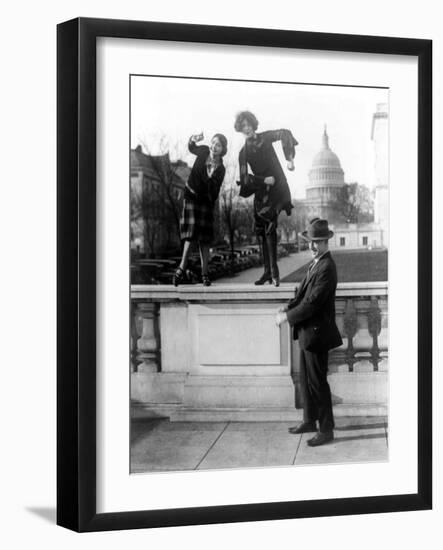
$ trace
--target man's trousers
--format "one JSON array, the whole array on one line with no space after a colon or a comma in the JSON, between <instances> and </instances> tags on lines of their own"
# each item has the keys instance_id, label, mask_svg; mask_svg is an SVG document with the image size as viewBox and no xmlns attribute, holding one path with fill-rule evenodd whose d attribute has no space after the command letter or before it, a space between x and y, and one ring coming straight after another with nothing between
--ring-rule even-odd
<instances>
[{"instance_id":1,"label":"man's trousers","mask_svg":"<svg viewBox=\"0 0 443 550\"><path fill-rule=\"evenodd\" d=\"M318 419L320 432L328 432L333 430L334 426L334 422L332 408L331 391L327 380L328 362L328 352L319 353L315 353L304 350L300 350L300 378L304 412L304 422L314 423Z\"/></svg>"}]
</instances>

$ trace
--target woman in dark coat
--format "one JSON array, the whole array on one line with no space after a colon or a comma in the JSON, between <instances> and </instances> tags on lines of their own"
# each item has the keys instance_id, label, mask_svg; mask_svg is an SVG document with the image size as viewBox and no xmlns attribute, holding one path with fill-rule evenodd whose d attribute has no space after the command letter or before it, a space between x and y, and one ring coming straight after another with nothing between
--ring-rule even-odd
<instances>
[{"instance_id":1,"label":"woman in dark coat","mask_svg":"<svg viewBox=\"0 0 443 550\"><path fill-rule=\"evenodd\" d=\"M289 217L293 207L289 187L284 173L272 144L276 141L281 141L288 169L294 170L295 147L298 143L289 130L282 129L257 133L258 121L254 114L248 111L238 113L235 122L236 131L243 133L246 138L245 144L239 153L240 177L240 196L247 197L254 194L254 214L255 230L263 251L264 265L264 273L254 284L261 285L267 282L279 287L279 272L277 262L277 219L283 209ZM248 164L252 171L252 175L248 173Z\"/></svg>"},{"instance_id":2,"label":"woman in dark coat","mask_svg":"<svg viewBox=\"0 0 443 550\"><path fill-rule=\"evenodd\" d=\"M225 174L225 169L222 158L227 152L227 138L221 134L214 134L209 147L204 145L195 145L203 139L203 134L191 136L188 146L190 152L197 156L191 171L185 189L182 215L180 221L180 233L183 244L182 260L173 277L173 283L176 287L183 281L187 262L192 242L198 242L200 252L202 271L202 281L205 286L209 286L211 282L208 275L209 248L214 236L214 206L219 194Z\"/></svg>"}]
</instances>

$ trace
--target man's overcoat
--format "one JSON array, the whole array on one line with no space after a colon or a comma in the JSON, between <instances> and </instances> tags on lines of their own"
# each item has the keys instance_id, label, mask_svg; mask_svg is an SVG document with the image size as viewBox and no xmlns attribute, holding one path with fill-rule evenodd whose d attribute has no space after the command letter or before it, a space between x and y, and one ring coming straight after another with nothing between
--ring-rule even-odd
<instances>
[{"instance_id":1,"label":"man's overcoat","mask_svg":"<svg viewBox=\"0 0 443 550\"><path fill-rule=\"evenodd\" d=\"M322 353L339 346L343 343L335 321L335 295L337 284L337 277L336 266L329 251L324 254L307 274L303 280L294 299L290 301L287 307L287 316L289 324L293 327L294 338L299 340L300 349L316 353Z\"/></svg>"}]
</instances>

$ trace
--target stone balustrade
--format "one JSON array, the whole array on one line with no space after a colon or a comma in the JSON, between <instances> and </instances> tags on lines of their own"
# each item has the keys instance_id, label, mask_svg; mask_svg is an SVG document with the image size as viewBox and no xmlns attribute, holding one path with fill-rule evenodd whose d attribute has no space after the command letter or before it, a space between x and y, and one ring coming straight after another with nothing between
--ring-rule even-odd
<instances>
[{"instance_id":1,"label":"stone balustrade","mask_svg":"<svg viewBox=\"0 0 443 550\"><path fill-rule=\"evenodd\" d=\"M250 284L214 285L210 287L187 285L178 287L133 285L131 289L131 396L134 415L167 416L174 420L276 420L300 418L302 405L299 398L298 344L292 340L289 327L285 324L278 328L275 324L275 312L293 296L294 284L283 284L277 288L269 286L257 287ZM336 320L343 339L343 345L330 353L329 375L335 414L385 414L387 409L388 327L387 283L340 283L336 295Z\"/></svg>"}]
</instances>

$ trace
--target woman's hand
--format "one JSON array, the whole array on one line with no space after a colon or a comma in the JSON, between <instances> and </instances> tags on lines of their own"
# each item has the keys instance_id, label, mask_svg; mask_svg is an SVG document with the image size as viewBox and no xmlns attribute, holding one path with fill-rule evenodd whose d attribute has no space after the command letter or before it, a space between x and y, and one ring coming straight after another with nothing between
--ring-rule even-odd
<instances>
[{"instance_id":1,"label":"woman's hand","mask_svg":"<svg viewBox=\"0 0 443 550\"><path fill-rule=\"evenodd\" d=\"M274 185L275 181L275 178L273 176L269 176L264 178L264 182L266 185L270 185L270 186Z\"/></svg>"},{"instance_id":2,"label":"woman's hand","mask_svg":"<svg viewBox=\"0 0 443 550\"><path fill-rule=\"evenodd\" d=\"M191 140L196 143L197 143L203 140L204 139L204 135L202 131L200 134L196 134L191 136Z\"/></svg>"},{"instance_id":3,"label":"woman's hand","mask_svg":"<svg viewBox=\"0 0 443 550\"><path fill-rule=\"evenodd\" d=\"M291 159L287 161L287 166L288 170L293 171L294 171L295 167L293 159Z\"/></svg>"}]
</instances>

